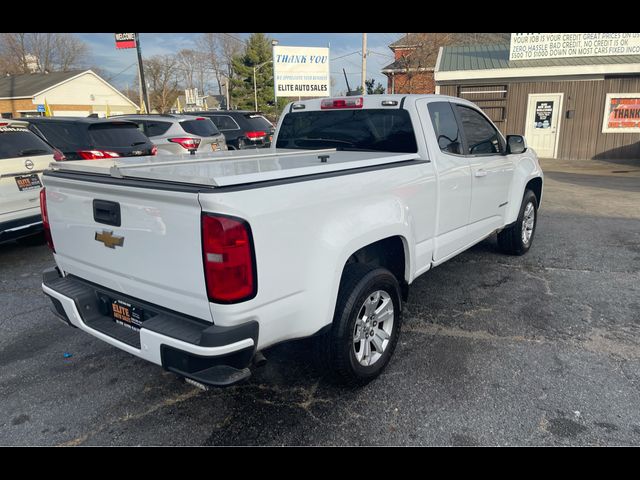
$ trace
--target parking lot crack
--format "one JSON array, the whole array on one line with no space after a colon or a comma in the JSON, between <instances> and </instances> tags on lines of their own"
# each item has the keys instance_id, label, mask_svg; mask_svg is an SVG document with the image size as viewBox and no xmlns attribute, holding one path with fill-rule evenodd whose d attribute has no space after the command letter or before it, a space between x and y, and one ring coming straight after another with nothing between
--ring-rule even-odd
<instances>
[{"instance_id":1,"label":"parking lot crack","mask_svg":"<svg viewBox=\"0 0 640 480\"><path fill-rule=\"evenodd\" d=\"M195 397L204 392L196 387L188 391L166 399L161 402L151 406L141 412L135 413L128 413L111 421L101 425L97 428L81 436L69 441L60 444L57 446L76 446L84 444L87 440L108 428L120 423L123 423L143 418L163 408L175 405Z\"/></svg>"}]
</instances>

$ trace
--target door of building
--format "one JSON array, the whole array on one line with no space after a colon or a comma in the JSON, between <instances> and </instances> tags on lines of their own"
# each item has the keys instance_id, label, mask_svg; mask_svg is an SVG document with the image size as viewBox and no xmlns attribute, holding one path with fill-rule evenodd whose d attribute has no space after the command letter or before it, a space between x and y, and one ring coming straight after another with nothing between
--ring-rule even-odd
<instances>
[{"instance_id":1,"label":"door of building","mask_svg":"<svg viewBox=\"0 0 640 480\"><path fill-rule=\"evenodd\" d=\"M546 158L556 158L560 128L563 96L562 92L553 94L529 94L528 101L525 136L528 145L534 149L539 157Z\"/></svg>"}]
</instances>

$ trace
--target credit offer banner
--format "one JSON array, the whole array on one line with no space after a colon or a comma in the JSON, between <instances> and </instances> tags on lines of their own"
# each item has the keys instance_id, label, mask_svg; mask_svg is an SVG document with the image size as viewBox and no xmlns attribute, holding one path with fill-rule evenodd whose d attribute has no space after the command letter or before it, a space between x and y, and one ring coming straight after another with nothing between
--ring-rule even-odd
<instances>
[{"instance_id":1,"label":"credit offer banner","mask_svg":"<svg viewBox=\"0 0 640 480\"><path fill-rule=\"evenodd\" d=\"M326 97L330 96L329 48L313 47L274 46L274 68L275 89L277 97Z\"/></svg>"}]
</instances>

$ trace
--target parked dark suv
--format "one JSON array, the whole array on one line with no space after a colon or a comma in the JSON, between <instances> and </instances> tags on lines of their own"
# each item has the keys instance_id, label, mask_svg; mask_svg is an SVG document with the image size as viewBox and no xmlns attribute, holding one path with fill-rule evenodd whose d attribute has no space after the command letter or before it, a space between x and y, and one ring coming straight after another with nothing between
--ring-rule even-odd
<instances>
[{"instance_id":1,"label":"parked dark suv","mask_svg":"<svg viewBox=\"0 0 640 480\"><path fill-rule=\"evenodd\" d=\"M67 160L89 160L148 155L155 155L158 149L137 127L135 123L123 120L105 119L86 117L63 117L51 118L34 117L20 119L29 122L29 129L43 138L62 152Z\"/></svg>"},{"instance_id":2,"label":"parked dark suv","mask_svg":"<svg viewBox=\"0 0 640 480\"><path fill-rule=\"evenodd\" d=\"M230 150L235 149L270 147L272 138L276 128L259 112L235 110L220 110L218 111L211 111L189 112L190 115L196 115L210 118L218 128L225 136L227 146Z\"/></svg>"}]
</instances>

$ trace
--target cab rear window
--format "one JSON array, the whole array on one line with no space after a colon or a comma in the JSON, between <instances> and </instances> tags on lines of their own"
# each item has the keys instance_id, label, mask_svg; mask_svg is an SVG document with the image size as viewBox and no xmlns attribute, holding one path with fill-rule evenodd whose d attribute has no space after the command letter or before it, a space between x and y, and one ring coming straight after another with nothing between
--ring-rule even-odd
<instances>
[{"instance_id":1,"label":"cab rear window","mask_svg":"<svg viewBox=\"0 0 640 480\"><path fill-rule=\"evenodd\" d=\"M289 113L284 117L277 140L277 148L294 149L310 149L333 148L340 150L370 150L403 153L417 153L416 139L409 113L405 110L365 109L367 110L350 110L316 111Z\"/></svg>"},{"instance_id":2,"label":"cab rear window","mask_svg":"<svg viewBox=\"0 0 640 480\"><path fill-rule=\"evenodd\" d=\"M53 154L53 149L32 132L25 128L7 127L0 127L0 160L4 159L31 156Z\"/></svg>"}]
</instances>

